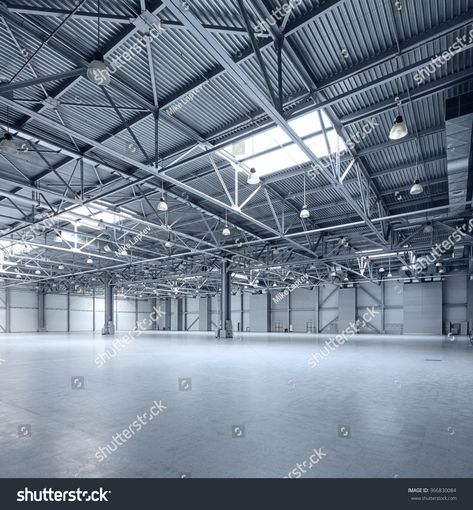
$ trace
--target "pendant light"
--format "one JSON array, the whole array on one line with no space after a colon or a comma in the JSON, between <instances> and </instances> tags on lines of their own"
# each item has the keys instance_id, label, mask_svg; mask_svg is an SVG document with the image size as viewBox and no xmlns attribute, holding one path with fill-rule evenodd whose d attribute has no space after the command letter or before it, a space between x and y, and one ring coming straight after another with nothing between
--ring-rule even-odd
<instances>
[{"instance_id":1,"label":"pendant light","mask_svg":"<svg viewBox=\"0 0 473 510\"><path fill-rule=\"evenodd\" d=\"M231 232L228 226L227 215L227 211L226 213L226 220L224 228L222 231L222 235L226 237L230 236L231 234Z\"/></svg>"},{"instance_id":2,"label":"pendant light","mask_svg":"<svg viewBox=\"0 0 473 510\"><path fill-rule=\"evenodd\" d=\"M9 110L8 106L6 111L7 119L7 131L4 135L2 140L0 142L0 153L7 155L13 155L17 154L18 150L9 129Z\"/></svg>"},{"instance_id":3,"label":"pendant light","mask_svg":"<svg viewBox=\"0 0 473 510\"><path fill-rule=\"evenodd\" d=\"M159 172L159 123L160 111L159 105L155 115L155 151L156 167ZM161 178L161 197L158 204L157 209L161 212L167 212L169 208L165 198L164 191L164 182ZM163 169L160 170L163 171Z\"/></svg>"},{"instance_id":4,"label":"pendant light","mask_svg":"<svg viewBox=\"0 0 473 510\"><path fill-rule=\"evenodd\" d=\"M101 86L105 86L110 84L111 80L111 75L105 62L103 55L99 52L100 46L100 0L98 0L97 36L97 52L96 52L93 60L89 63L87 71L87 75L88 79L97 85Z\"/></svg>"},{"instance_id":5,"label":"pendant light","mask_svg":"<svg viewBox=\"0 0 473 510\"><path fill-rule=\"evenodd\" d=\"M247 184L252 185L257 185L261 182L254 167L250 168L250 173L247 180ZM252 161L254 161L254 137L252 137Z\"/></svg>"},{"instance_id":6,"label":"pendant light","mask_svg":"<svg viewBox=\"0 0 473 510\"><path fill-rule=\"evenodd\" d=\"M260 180L258 176L257 175L256 170L255 168L251 168L250 171L250 173L248 177L247 184L252 185L258 185L260 182Z\"/></svg>"},{"instance_id":7,"label":"pendant light","mask_svg":"<svg viewBox=\"0 0 473 510\"><path fill-rule=\"evenodd\" d=\"M423 187L420 183L420 179L416 178L413 185L410 190L410 194L414 196L418 195L423 193Z\"/></svg>"},{"instance_id":8,"label":"pendant light","mask_svg":"<svg viewBox=\"0 0 473 510\"><path fill-rule=\"evenodd\" d=\"M429 222L425 224L423 231L425 233L432 233L433 231L433 227L431 222Z\"/></svg>"},{"instance_id":9,"label":"pendant light","mask_svg":"<svg viewBox=\"0 0 473 510\"><path fill-rule=\"evenodd\" d=\"M406 123L401 113L401 101L397 96L396 101L398 108L398 114L391 129L389 136L390 140L400 140L408 135L408 128Z\"/></svg>"},{"instance_id":10,"label":"pendant light","mask_svg":"<svg viewBox=\"0 0 473 510\"><path fill-rule=\"evenodd\" d=\"M304 203L303 207L300 212L300 218L303 219L307 219L310 217L310 213L306 204L306 177L304 172L304 179L303 183L304 189Z\"/></svg>"},{"instance_id":11,"label":"pendant light","mask_svg":"<svg viewBox=\"0 0 473 510\"><path fill-rule=\"evenodd\" d=\"M410 190L410 195L411 195L415 196L423 193L423 187L420 183L419 176L418 178L419 172L418 157L418 153L416 156L416 177L413 185Z\"/></svg>"}]
</instances>

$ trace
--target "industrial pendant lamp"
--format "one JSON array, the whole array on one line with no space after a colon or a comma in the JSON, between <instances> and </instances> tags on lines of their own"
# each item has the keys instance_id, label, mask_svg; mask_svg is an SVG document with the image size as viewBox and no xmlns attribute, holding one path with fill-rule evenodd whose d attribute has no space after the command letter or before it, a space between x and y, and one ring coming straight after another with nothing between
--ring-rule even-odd
<instances>
[{"instance_id":1,"label":"industrial pendant lamp","mask_svg":"<svg viewBox=\"0 0 473 510\"><path fill-rule=\"evenodd\" d=\"M252 185L258 185L260 182L260 180L258 176L257 175L256 170L255 168L251 168L250 171L250 173L248 177L247 184Z\"/></svg>"},{"instance_id":2,"label":"industrial pendant lamp","mask_svg":"<svg viewBox=\"0 0 473 510\"><path fill-rule=\"evenodd\" d=\"M250 185L256 185L260 184L260 180L258 176L257 177L257 172L255 168L253 166L250 170L250 173L247 180L247 184ZM254 153L255 155L254 146L254 135L252 138L252 152L251 161L254 162Z\"/></svg>"},{"instance_id":3,"label":"industrial pendant lamp","mask_svg":"<svg viewBox=\"0 0 473 510\"><path fill-rule=\"evenodd\" d=\"M303 207L300 212L300 218L303 219L307 219L310 217L310 213L306 204L306 177L304 172L304 179L303 183L304 189L304 203Z\"/></svg>"},{"instance_id":4,"label":"industrial pendant lamp","mask_svg":"<svg viewBox=\"0 0 473 510\"><path fill-rule=\"evenodd\" d=\"M410 195L415 196L423 193L423 187L420 183L419 176L418 153L417 152L416 159L416 175L414 183L410 190Z\"/></svg>"},{"instance_id":5,"label":"industrial pendant lamp","mask_svg":"<svg viewBox=\"0 0 473 510\"><path fill-rule=\"evenodd\" d=\"M105 62L103 55L99 52L100 46L100 0L98 0L97 36L97 51L95 55L93 60L89 63L87 71L87 75L88 79L97 85L101 86L105 86L110 84L111 80L111 75Z\"/></svg>"},{"instance_id":6,"label":"industrial pendant lamp","mask_svg":"<svg viewBox=\"0 0 473 510\"><path fill-rule=\"evenodd\" d=\"M402 116L398 115L396 118L389 135L390 140L398 140L403 138L408 135L408 130L407 125Z\"/></svg>"},{"instance_id":7,"label":"industrial pendant lamp","mask_svg":"<svg viewBox=\"0 0 473 510\"><path fill-rule=\"evenodd\" d=\"M411 186L410 194L414 196L417 195L422 194L423 192L423 187L420 183L420 179L416 178L412 187Z\"/></svg>"},{"instance_id":8,"label":"industrial pendant lamp","mask_svg":"<svg viewBox=\"0 0 473 510\"><path fill-rule=\"evenodd\" d=\"M227 215L227 211L226 213L226 220L224 228L222 231L222 235L226 237L230 236L231 234L231 232L228 226Z\"/></svg>"},{"instance_id":9,"label":"industrial pendant lamp","mask_svg":"<svg viewBox=\"0 0 473 510\"><path fill-rule=\"evenodd\" d=\"M406 123L401 113L401 100L398 98L396 98L396 102L398 107L398 114L391 129L389 136L390 140L400 140L408 135L408 128Z\"/></svg>"},{"instance_id":10,"label":"industrial pendant lamp","mask_svg":"<svg viewBox=\"0 0 473 510\"><path fill-rule=\"evenodd\" d=\"M15 155L18 151L17 147L9 130L9 110L7 106L7 131L4 135L2 140L0 142L0 153L7 155Z\"/></svg>"}]
</instances>

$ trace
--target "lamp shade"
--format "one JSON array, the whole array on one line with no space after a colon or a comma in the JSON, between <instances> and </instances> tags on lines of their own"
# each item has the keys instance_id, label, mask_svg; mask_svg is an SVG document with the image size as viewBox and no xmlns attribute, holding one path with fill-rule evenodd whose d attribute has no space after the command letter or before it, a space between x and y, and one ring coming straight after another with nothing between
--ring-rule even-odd
<instances>
[{"instance_id":1,"label":"lamp shade","mask_svg":"<svg viewBox=\"0 0 473 510\"><path fill-rule=\"evenodd\" d=\"M410 191L410 194L415 196L423 193L423 188L421 184L420 183L419 179L416 179Z\"/></svg>"},{"instance_id":2,"label":"lamp shade","mask_svg":"<svg viewBox=\"0 0 473 510\"><path fill-rule=\"evenodd\" d=\"M392 140L398 140L403 138L407 136L408 134L408 129L406 124L402 116L398 116L395 121L393 126L390 132L389 138Z\"/></svg>"},{"instance_id":3,"label":"lamp shade","mask_svg":"<svg viewBox=\"0 0 473 510\"><path fill-rule=\"evenodd\" d=\"M310 213L306 205L305 204L300 212L300 218L303 219L307 219L310 217Z\"/></svg>"}]
</instances>

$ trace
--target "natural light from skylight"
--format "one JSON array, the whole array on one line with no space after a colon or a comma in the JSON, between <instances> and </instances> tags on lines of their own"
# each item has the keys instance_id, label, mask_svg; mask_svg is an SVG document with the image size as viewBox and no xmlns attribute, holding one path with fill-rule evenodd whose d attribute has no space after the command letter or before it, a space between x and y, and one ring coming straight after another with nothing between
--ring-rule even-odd
<instances>
[{"instance_id":1,"label":"natural light from skylight","mask_svg":"<svg viewBox=\"0 0 473 510\"><path fill-rule=\"evenodd\" d=\"M248 138L241 142L227 146L223 149L233 155L238 161L242 162L249 168L255 168L260 177L282 170L307 163L309 159L299 147L293 143L280 127L276 127L254 136ZM315 155L320 158L346 150L346 145L336 132L326 114L322 110L322 117L325 128L330 149L328 149L326 139L322 133L306 139L305 142ZM306 137L314 133L321 132L322 128L318 112L312 112L289 122L289 124L300 137Z\"/></svg>"}]
</instances>

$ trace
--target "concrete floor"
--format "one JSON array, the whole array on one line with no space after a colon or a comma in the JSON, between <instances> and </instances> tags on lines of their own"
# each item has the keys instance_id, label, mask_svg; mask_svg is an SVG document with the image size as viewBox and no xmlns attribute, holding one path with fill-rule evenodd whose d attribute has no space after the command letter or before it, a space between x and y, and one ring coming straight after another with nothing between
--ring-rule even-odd
<instances>
[{"instance_id":1,"label":"concrete floor","mask_svg":"<svg viewBox=\"0 0 473 510\"><path fill-rule=\"evenodd\" d=\"M308 366L308 357L320 348L327 337L287 334L240 335L232 341L216 341L213 335L147 332L99 369L93 359L112 343L97 334L0 335L0 477L177 477L182 472L194 477L284 477L299 464L305 467L302 477L473 477L473 349L466 339L359 336L333 352L314 369ZM110 442L112 435L123 430L152 406L156 399L168 408L100 463L95 456L97 448ZM326 455L309 470L307 466L314 449L321 449ZM84 376L84 390L74 390L71 386L71 376ZM191 378L192 391L179 391L178 378ZM18 437L18 425L31 425L31 437ZM243 425L245 437L232 437L232 426Z\"/></svg>"}]
</instances>

